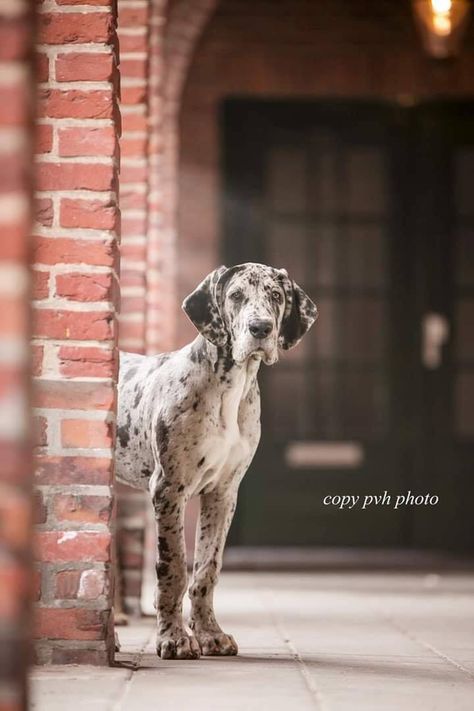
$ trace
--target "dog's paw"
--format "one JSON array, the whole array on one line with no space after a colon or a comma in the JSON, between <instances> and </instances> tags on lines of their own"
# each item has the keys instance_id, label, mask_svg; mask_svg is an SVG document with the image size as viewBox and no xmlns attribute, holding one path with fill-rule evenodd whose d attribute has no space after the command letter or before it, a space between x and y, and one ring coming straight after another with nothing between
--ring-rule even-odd
<instances>
[{"instance_id":1,"label":"dog's paw","mask_svg":"<svg viewBox=\"0 0 474 711\"><path fill-rule=\"evenodd\" d=\"M232 636L221 632L215 632L195 631L196 638L199 644L202 656L233 656L238 654L238 648L237 644Z\"/></svg>"},{"instance_id":2,"label":"dog's paw","mask_svg":"<svg viewBox=\"0 0 474 711\"><path fill-rule=\"evenodd\" d=\"M194 635L183 634L177 635L163 636L157 640L157 654L163 659L198 659L200 656L200 647Z\"/></svg>"}]
</instances>

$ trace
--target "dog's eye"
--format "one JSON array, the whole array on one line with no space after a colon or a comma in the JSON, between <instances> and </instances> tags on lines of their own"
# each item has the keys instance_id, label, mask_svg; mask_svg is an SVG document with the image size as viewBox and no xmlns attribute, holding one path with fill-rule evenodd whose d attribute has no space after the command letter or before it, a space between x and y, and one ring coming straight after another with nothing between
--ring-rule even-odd
<instances>
[{"instance_id":1,"label":"dog's eye","mask_svg":"<svg viewBox=\"0 0 474 711\"><path fill-rule=\"evenodd\" d=\"M241 301L243 297L243 292L240 290L235 290L229 294L229 297L232 301L237 302Z\"/></svg>"},{"instance_id":2,"label":"dog's eye","mask_svg":"<svg viewBox=\"0 0 474 711\"><path fill-rule=\"evenodd\" d=\"M282 298L281 293L277 290L273 290L272 293L272 298L275 302L280 303L281 303Z\"/></svg>"}]
</instances>

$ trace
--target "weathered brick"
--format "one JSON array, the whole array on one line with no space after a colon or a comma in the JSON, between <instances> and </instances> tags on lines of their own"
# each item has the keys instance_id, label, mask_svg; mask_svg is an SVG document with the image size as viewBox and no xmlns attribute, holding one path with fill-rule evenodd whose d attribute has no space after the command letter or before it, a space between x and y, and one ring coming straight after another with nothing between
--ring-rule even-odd
<instances>
[{"instance_id":1,"label":"weathered brick","mask_svg":"<svg viewBox=\"0 0 474 711\"><path fill-rule=\"evenodd\" d=\"M47 446L47 419L42 416L37 416L33 418L33 434L34 444L37 446Z\"/></svg>"},{"instance_id":2,"label":"weathered brick","mask_svg":"<svg viewBox=\"0 0 474 711\"><path fill-rule=\"evenodd\" d=\"M125 7L120 9L120 28L127 28L146 27L148 20L148 10L147 6L139 6L135 7Z\"/></svg>"},{"instance_id":3,"label":"weathered brick","mask_svg":"<svg viewBox=\"0 0 474 711\"><path fill-rule=\"evenodd\" d=\"M54 595L56 599L71 599L96 600L104 594L107 588L105 571L94 569L80 570L66 570L60 571L56 574L55 579Z\"/></svg>"},{"instance_id":4,"label":"weathered brick","mask_svg":"<svg viewBox=\"0 0 474 711\"><path fill-rule=\"evenodd\" d=\"M35 546L37 559L41 561L58 562L72 561L93 562L105 562L110 561L111 534L107 532L73 531L36 531Z\"/></svg>"},{"instance_id":5,"label":"weathered brick","mask_svg":"<svg viewBox=\"0 0 474 711\"><path fill-rule=\"evenodd\" d=\"M85 189L103 191L109 191L114 189L116 177L113 165L96 164L92 163L88 164L56 163L47 162L38 164L36 176L37 178L37 188L40 190L68 190Z\"/></svg>"},{"instance_id":6,"label":"weathered brick","mask_svg":"<svg viewBox=\"0 0 474 711\"><path fill-rule=\"evenodd\" d=\"M141 59L122 59L120 65L121 76L129 78L140 78L145 79L147 76L148 62L146 58Z\"/></svg>"},{"instance_id":7,"label":"weathered brick","mask_svg":"<svg viewBox=\"0 0 474 711\"><path fill-rule=\"evenodd\" d=\"M111 377L115 374L116 366L114 359L114 352L110 349L87 347L82 348L75 346L62 346L59 350L59 365L60 373L68 377Z\"/></svg>"},{"instance_id":8,"label":"weathered brick","mask_svg":"<svg viewBox=\"0 0 474 711\"><path fill-rule=\"evenodd\" d=\"M145 85L143 86L130 86L122 87L121 92L121 104L125 106L138 104L146 102L147 90Z\"/></svg>"},{"instance_id":9,"label":"weathered brick","mask_svg":"<svg viewBox=\"0 0 474 711\"><path fill-rule=\"evenodd\" d=\"M38 82L44 82L48 81L49 77L49 59L47 55L43 53L38 52L35 56L35 64L36 78Z\"/></svg>"},{"instance_id":10,"label":"weathered brick","mask_svg":"<svg viewBox=\"0 0 474 711\"><path fill-rule=\"evenodd\" d=\"M111 156L115 154L116 150L116 136L113 127L107 127L93 128L87 127L62 128L58 130L59 145L58 149L59 155L68 157L79 156Z\"/></svg>"},{"instance_id":11,"label":"weathered brick","mask_svg":"<svg viewBox=\"0 0 474 711\"><path fill-rule=\"evenodd\" d=\"M111 459L103 458L68 456L63 457L41 454L36 456L35 479L38 484L74 484L107 485L111 483L113 471L113 463Z\"/></svg>"},{"instance_id":12,"label":"weathered brick","mask_svg":"<svg viewBox=\"0 0 474 711\"><path fill-rule=\"evenodd\" d=\"M122 157L141 157L146 155L147 147L147 138L145 134L143 137L129 138L122 138L120 144L121 153Z\"/></svg>"},{"instance_id":13,"label":"weathered brick","mask_svg":"<svg viewBox=\"0 0 474 711\"><path fill-rule=\"evenodd\" d=\"M49 272L45 272L36 270L32 270L32 293L33 299L38 300L48 298L49 294L49 279L50 277Z\"/></svg>"},{"instance_id":14,"label":"weathered brick","mask_svg":"<svg viewBox=\"0 0 474 711\"><path fill-rule=\"evenodd\" d=\"M64 419L61 423L61 443L64 448L105 448L113 446L113 428L112 423L107 423L88 420L74 419Z\"/></svg>"},{"instance_id":15,"label":"weathered brick","mask_svg":"<svg viewBox=\"0 0 474 711\"><path fill-rule=\"evenodd\" d=\"M51 152L53 143L53 128L51 125L39 124L35 128L35 152L38 154Z\"/></svg>"},{"instance_id":16,"label":"weathered brick","mask_svg":"<svg viewBox=\"0 0 474 711\"><path fill-rule=\"evenodd\" d=\"M74 640L98 640L104 638L108 622L109 611L92 610L77 608L67 609L39 607L36 611L35 617L34 634L35 638Z\"/></svg>"},{"instance_id":17,"label":"weathered brick","mask_svg":"<svg viewBox=\"0 0 474 711\"><path fill-rule=\"evenodd\" d=\"M111 311L82 312L50 309L36 309L34 316L34 332L37 337L60 339L99 340L113 338L114 328L114 317Z\"/></svg>"},{"instance_id":18,"label":"weathered brick","mask_svg":"<svg viewBox=\"0 0 474 711\"><path fill-rule=\"evenodd\" d=\"M37 198L34 202L34 215L36 222L44 226L49 227L52 225L53 219L53 201L49 198Z\"/></svg>"},{"instance_id":19,"label":"weathered brick","mask_svg":"<svg viewBox=\"0 0 474 711\"><path fill-rule=\"evenodd\" d=\"M112 508L112 498L101 496L81 496L66 494L60 494L53 497L53 508L57 521L69 521L86 524L91 523L95 524L108 523L110 519Z\"/></svg>"},{"instance_id":20,"label":"weathered brick","mask_svg":"<svg viewBox=\"0 0 474 711\"><path fill-rule=\"evenodd\" d=\"M44 347L40 345L30 345L31 363L31 370L33 376L37 376L41 375L42 371L43 361Z\"/></svg>"},{"instance_id":21,"label":"weathered brick","mask_svg":"<svg viewBox=\"0 0 474 711\"><path fill-rule=\"evenodd\" d=\"M41 524L46 522L48 513L47 508L43 500L43 496L41 492L35 490L33 500L33 508L34 524Z\"/></svg>"},{"instance_id":22,"label":"weathered brick","mask_svg":"<svg viewBox=\"0 0 474 711\"><path fill-rule=\"evenodd\" d=\"M114 405L114 391L112 385L108 383L55 380L42 379L35 382L33 390L33 406L47 408L59 408L63 409L72 408L79 410L105 410L112 409Z\"/></svg>"},{"instance_id":23,"label":"weathered brick","mask_svg":"<svg viewBox=\"0 0 474 711\"><path fill-rule=\"evenodd\" d=\"M74 13L38 14L38 36L37 41L41 44L70 44L94 42L109 43L113 40L114 24L113 16L109 13Z\"/></svg>"},{"instance_id":24,"label":"weathered brick","mask_svg":"<svg viewBox=\"0 0 474 711\"><path fill-rule=\"evenodd\" d=\"M35 263L55 265L60 264L75 264L84 263L95 266L108 266L117 267L118 251L116 243L113 239L99 240L89 240L58 238L47 238L35 237L33 243Z\"/></svg>"},{"instance_id":25,"label":"weathered brick","mask_svg":"<svg viewBox=\"0 0 474 711\"><path fill-rule=\"evenodd\" d=\"M59 81L107 81L112 78L114 67L114 58L112 53L84 52L70 52L72 53L59 54L56 61L56 79Z\"/></svg>"},{"instance_id":26,"label":"weathered brick","mask_svg":"<svg viewBox=\"0 0 474 711\"><path fill-rule=\"evenodd\" d=\"M75 200L67 198L62 198L60 206L60 223L62 227L81 227L94 229L111 230L116 229L118 222L118 207L112 202L106 202L94 200Z\"/></svg>"},{"instance_id":27,"label":"weathered brick","mask_svg":"<svg viewBox=\"0 0 474 711\"><path fill-rule=\"evenodd\" d=\"M62 118L92 118L109 119L114 118L117 111L117 107L112 88L111 89L89 90L73 90L45 89L39 92L37 113L39 117Z\"/></svg>"}]
</instances>

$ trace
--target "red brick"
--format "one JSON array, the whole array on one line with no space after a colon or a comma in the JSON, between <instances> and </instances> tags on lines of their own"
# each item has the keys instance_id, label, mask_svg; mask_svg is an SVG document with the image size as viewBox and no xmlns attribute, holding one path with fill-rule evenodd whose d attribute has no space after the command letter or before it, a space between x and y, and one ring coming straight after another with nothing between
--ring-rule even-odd
<instances>
[{"instance_id":1,"label":"red brick","mask_svg":"<svg viewBox=\"0 0 474 711\"><path fill-rule=\"evenodd\" d=\"M87 420L73 419L66 419L61 422L61 443L64 448L105 448L113 446L113 427L111 423L107 423Z\"/></svg>"},{"instance_id":2,"label":"red brick","mask_svg":"<svg viewBox=\"0 0 474 711\"><path fill-rule=\"evenodd\" d=\"M67 599L96 600L104 594L107 588L106 574L103 570L88 569L86 570L67 570L59 571L55 577L55 587L54 594L56 599Z\"/></svg>"},{"instance_id":3,"label":"red brick","mask_svg":"<svg viewBox=\"0 0 474 711\"><path fill-rule=\"evenodd\" d=\"M74 264L84 263L96 266L117 266L118 250L115 240L110 239L100 241L60 238L47 238L35 237L33 241L34 253L34 262L53 265L58 264Z\"/></svg>"},{"instance_id":4,"label":"red brick","mask_svg":"<svg viewBox=\"0 0 474 711\"><path fill-rule=\"evenodd\" d=\"M120 195L120 205L122 210L129 209L147 209L147 195L129 187L127 185L121 184Z\"/></svg>"},{"instance_id":5,"label":"red brick","mask_svg":"<svg viewBox=\"0 0 474 711\"><path fill-rule=\"evenodd\" d=\"M45 272L36 270L32 270L32 293L33 299L38 300L44 299L48 298L49 294L49 272Z\"/></svg>"},{"instance_id":6,"label":"red brick","mask_svg":"<svg viewBox=\"0 0 474 711\"><path fill-rule=\"evenodd\" d=\"M114 189L115 177L113 165L95 164L51 163L39 163L36 170L37 189L42 190L66 190L85 189L103 191Z\"/></svg>"},{"instance_id":7,"label":"red brick","mask_svg":"<svg viewBox=\"0 0 474 711\"><path fill-rule=\"evenodd\" d=\"M33 389L33 406L47 408L58 408L62 409L73 408L77 410L108 410L113 408L114 402L114 390L110 383L49 380L37 380Z\"/></svg>"},{"instance_id":8,"label":"red brick","mask_svg":"<svg viewBox=\"0 0 474 711\"><path fill-rule=\"evenodd\" d=\"M48 309L36 309L34 316L34 334L38 337L61 339L96 340L113 339L114 323L113 313L109 311L83 312Z\"/></svg>"},{"instance_id":9,"label":"red brick","mask_svg":"<svg viewBox=\"0 0 474 711\"><path fill-rule=\"evenodd\" d=\"M107 202L91 200L75 200L67 198L62 198L60 206L60 225L63 227L81 227L94 229L111 230L116 229L118 222L118 207L112 202Z\"/></svg>"},{"instance_id":10,"label":"red brick","mask_svg":"<svg viewBox=\"0 0 474 711\"><path fill-rule=\"evenodd\" d=\"M37 53L35 56L35 64L36 78L38 82L44 82L48 81L49 75L49 59L47 55L43 53Z\"/></svg>"},{"instance_id":11,"label":"red brick","mask_svg":"<svg viewBox=\"0 0 474 711\"><path fill-rule=\"evenodd\" d=\"M69 53L59 54L56 61L56 81L107 81L112 78L114 67L114 58L111 53L77 52Z\"/></svg>"},{"instance_id":12,"label":"red brick","mask_svg":"<svg viewBox=\"0 0 474 711\"><path fill-rule=\"evenodd\" d=\"M56 0L57 5L69 5L73 6L78 5L83 5L85 4L93 6L107 6L114 7L116 0L87 0L87 2L84 0Z\"/></svg>"},{"instance_id":13,"label":"red brick","mask_svg":"<svg viewBox=\"0 0 474 711\"><path fill-rule=\"evenodd\" d=\"M37 112L39 117L66 118L112 118L116 116L117 109L112 89L100 90L70 90L48 89L40 91L38 97L38 107Z\"/></svg>"},{"instance_id":14,"label":"red brick","mask_svg":"<svg viewBox=\"0 0 474 711\"><path fill-rule=\"evenodd\" d=\"M120 142L120 148L122 157L142 157L146 155L147 151L147 139L145 134L143 137L135 138L122 138Z\"/></svg>"},{"instance_id":15,"label":"red brick","mask_svg":"<svg viewBox=\"0 0 474 711\"><path fill-rule=\"evenodd\" d=\"M121 101L122 105L134 105L146 102L147 93L146 86L140 87L122 87L121 92Z\"/></svg>"},{"instance_id":16,"label":"red brick","mask_svg":"<svg viewBox=\"0 0 474 711\"><path fill-rule=\"evenodd\" d=\"M141 217L132 217L123 216L121 222L121 228L122 236L142 236L146 234L146 230L147 224L145 214ZM138 245L128 245L124 243L121 246L121 252L122 256L127 256L136 259L145 258L146 248ZM143 257L137 255L143 255Z\"/></svg>"},{"instance_id":17,"label":"red brick","mask_svg":"<svg viewBox=\"0 0 474 711\"><path fill-rule=\"evenodd\" d=\"M121 167L121 182L126 183L134 183L143 182L147 180L148 174L146 165L140 166L128 165L124 163Z\"/></svg>"},{"instance_id":18,"label":"red brick","mask_svg":"<svg viewBox=\"0 0 474 711\"><path fill-rule=\"evenodd\" d=\"M121 34L119 27L120 49L120 53L135 52L144 52L148 51L148 40L146 32L143 32L143 34L135 34L131 35L125 34Z\"/></svg>"},{"instance_id":19,"label":"red brick","mask_svg":"<svg viewBox=\"0 0 474 711\"><path fill-rule=\"evenodd\" d=\"M112 294L112 274L96 274L92 275L88 274L69 273L56 276L56 291L58 295L64 297L77 301L98 301L111 299Z\"/></svg>"},{"instance_id":20,"label":"red brick","mask_svg":"<svg viewBox=\"0 0 474 711\"><path fill-rule=\"evenodd\" d=\"M140 322L122 321L120 327L120 336L121 340L131 339L130 338L143 340L144 335L144 327L145 329L144 321Z\"/></svg>"},{"instance_id":21,"label":"red brick","mask_svg":"<svg viewBox=\"0 0 474 711\"><path fill-rule=\"evenodd\" d=\"M114 352L110 349L105 349L89 347L84 348L73 346L62 346L59 350L59 365L60 373L69 377L113 377L116 369L114 362Z\"/></svg>"},{"instance_id":22,"label":"red brick","mask_svg":"<svg viewBox=\"0 0 474 711\"><path fill-rule=\"evenodd\" d=\"M47 419L42 416L37 416L33 418L33 438L35 446L47 446Z\"/></svg>"},{"instance_id":23,"label":"red brick","mask_svg":"<svg viewBox=\"0 0 474 711\"><path fill-rule=\"evenodd\" d=\"M76 13L38 14L37 42L41 44L63 44L96 42L105 43L110 43L114 35L114 20L111 13L83 13Z\"/></svg>"},{"instance_id":24,"label":"red brick","mask_svg":"<svg viewBox=\"0 0 474 711\"><path fill-rule=\"evenodd\" d=\"M27 82L20 82L16 81L11 86L3 85L1 90L2 96L2 115L1 117L3 126L23 126L25 119L25 106L27 106L29 101L29 87Z\"/></svg>"},{"instance_id":25,"label":"red brick","mask_svg":"<svg viewBox=\"0 0 474 711\"><path fill-rule=\"evenodd\" d=\"M124 131L147 130L147 119L144 113L139 112L135 113L124 113L122 116L122 126Z\"/></svg>"},{"instance_id":26,"label":"red brick","mask_svg":"<svg viewBox=\"0 0 474 711\"><path fill-rule=\"evenodd\" d=\"M65 531L37 531L35 539L36 558L41 561L61 562L68 561L86 561L106 562L110 561L111 534L107 532Z\"/></svg>"},{"instance_id":27,"label":"red brick","mask_svg":"<svg viewBox=\"0 0 474 711\"><path fill-rule=\"evenodd\" d=\"M34 570L32 577L32 592L33 600L38 601L41 597L41 570Z\"/></svg>"},{"instance_id":28,"label":"red brick","mask_svg":"<svg viewBox=\"0 0 474 711\"><path fill-rule=\"evenodd\" d=\"M120 9L120 28L137 28L146 27L148 22L148 7L129 7Z\"/></svg>"},{"instance_id":29,"label":"red brick","mask_svg":"<svg viewBox=\"0 0 474 711\"><path fill-rule=\"evenodd\" d=\"M41 492L36 491L34 494L33 501L34 523L37 524L41 524L46 522L48 513L47 509L43 501L43 497Z\"/></svg>"},{"instance_id":30,"label":"red brick","mask_svg":"<svg viewBox=\"0 0 474 711\"><path fill-rule=\"evenodd\" d=\"M135 269L127 269L125 268L121 270L120 281L122 287L145 286L145 275L144 271L139 271ZM123 327L123 323L121 327Z\"/></svg>"},{"instance_id":31,"label":"red brick","mask_svg":"<svg viewBox=\"0 0 474 711\"><path fill-rule=\"evenodd\" d=\"M112 498L101 496L81 496L66 494L63 494L54 496L53 503L53 508L57 521L71 521L81 523L91 523L95 524L108 523L110 519L112 508Z\"/></svg>"},{"instance_id":32,"label":"red brick","mask_svg":"<svg viewBox=\"0 0 474 711\"><path fill-rule=\"evenodd\" d=\"M34 631L34 638L77 640L99 640L104 638L108 622L109 611L90 610L79 608L75 609L45 608L41 607L36 609Z\"/></svg>"},{"instance_id":33,"label":"red brick","mask_svg":"<svg viewBox=\"0 0 474 711\"><path fill-rule=\"evenodd\" d=\"M68 456L58 457L40 454L36 458L35 481L39 484L63 484L67 483L72 484L107 485L111 483L113 468L113 462L111 459L103 458Z\"/></svg>"},{"instance_id":34,"label":"red brick","mask_svg":"<svg viewBox=\"0 0 474 711\"><path fill-rule=\"evenodd\" d=\"M51 152L52 148L53 140L53 127L50 125L46 125L40 124L35 127L35 152L39 154L43 153L47 153Z\"/></svg>"},{"instance_id":35,"label":"red brick","mask_svg":"<svg viewBox=\"0 0 474 711\"><path fill-rule=\"evenodd\" d=\"M47 198L39 198L34 200L34 206L35 220L40 224L47 227L51 227L53 220L53 203L51 199Z\"/></svg>"},{"instance_id":36,"label":"red brick","mask_svg":"<svg viewBox=\"0 0 474 711\"><path fill-rule=\"evenodd\" d=\"M120 71L122 78L141 78L145 79L147 77L147 73L148 63L147 59L121 59L120 66ZM122 52L124 51L121 45Z\"/></svg>"},{"instance_id":37,"label":"red brick","mask_svg":"<svg viewBox=\"0 0 474 711\"><path fill-rule=\"evenodd\" d=\"M30 345L31 357L31 367L32 375L37 376L41 375L42 371L43 357L44 350L43 346L37 345Z\"/></svg>"},{"instance_id":38,"label":"red brick","mask_svg":"<svg viewBox=\"0 0 474 711\"><path fill-rule=\"evenodd\" d=\"M146 301L145 297L135 296L121 296L121 312L126 314L135 313L143 314L146 310Z\"/></svg>"},{"instance_id":39,"label":"red brick","mask_svg":"<svg viewBox=\"0 0 474 711\"><path fill-rule=\"evenodd\" d=\"M84 127L80 128L69 128L59 129L58 133L59 141L59 155L64 156L99 156L103 155L110 156L114 155L116 151L116 138L114 129L110 127L97 128Z\"/></svg>"}]
</instances>

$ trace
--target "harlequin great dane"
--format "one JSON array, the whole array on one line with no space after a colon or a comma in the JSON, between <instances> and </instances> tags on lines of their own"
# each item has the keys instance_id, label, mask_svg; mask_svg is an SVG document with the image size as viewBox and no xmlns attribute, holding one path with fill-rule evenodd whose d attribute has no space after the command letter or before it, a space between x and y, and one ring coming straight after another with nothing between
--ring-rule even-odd
<instances>
[{"instance_id":1,"label":"harlequin great dane","mask_svg":"<svg viewBox=\"0 0 474 711\"><path fill-rule=\"evenodd\" d=\"M316 306L285 270L254 263L246 263L229 268L222 266L211 273L184 301L183 309L200 333L195 340L178 351L149 357L122 352L120 363L116 464L118 480L150 491L156 515L158 540L157 551L157 653L164 659L195 659L202 655L236 655L238 648L232 636L221 631L213 610L213 594L220 570L226 536L234 513L239 485L255 453L260 437L260 402L257 374L261 361L270 366L278 360L278 347L287 350L295 346L317 318ZM191 603L190 633L183 622L182 601L187 585L187 572L183 527L185 503L196 494L200 497L200 517L197 533L193 579L189 591Z\"/></svg>"}]
</instances>

